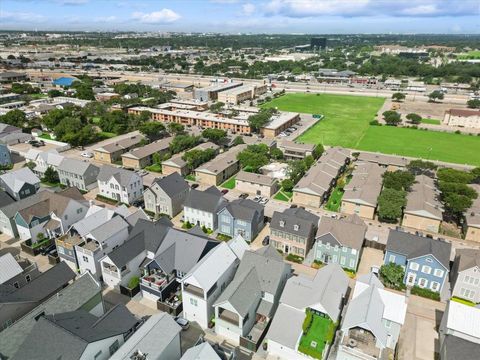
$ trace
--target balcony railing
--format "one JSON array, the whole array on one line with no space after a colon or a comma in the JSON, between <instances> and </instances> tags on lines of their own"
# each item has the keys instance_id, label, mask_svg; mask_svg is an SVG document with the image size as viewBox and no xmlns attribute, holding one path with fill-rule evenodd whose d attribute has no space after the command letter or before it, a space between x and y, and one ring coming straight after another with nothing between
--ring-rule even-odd
<instances>
[{"instance_id":1,"label":"balcony railing","mask_svg":"<svg viewBox=\"0 0 480 360\"><path fill-rule=\"evenodd\" d=\"M235 314L227 310L224 310L219 313L219 319L220 319L236 326L239 327L239 320L238 315Z\"/></svg>"},{"instance_id":2,"label":"balcony railing","mask_svg":"<svg viewBox=\"0 0 480 360\"><path fill-rule=\"evenodd\" d=\"M103 268L103 273L116 278L120 278L119 273L118 275L118 271L113 271L106 268Z\"/></svg>"},{"instance_id":3,"label":"balcony railing","mask_svg":"<svg viewBox=\"0 0 480 360\"><path fill-rule=\"evenodd\" d=\"M190 284L184 284L184 286L183 290L188 293L203 299L204 297L204 293L203 289L197 287Z\"/></svg>"}]
</instances>

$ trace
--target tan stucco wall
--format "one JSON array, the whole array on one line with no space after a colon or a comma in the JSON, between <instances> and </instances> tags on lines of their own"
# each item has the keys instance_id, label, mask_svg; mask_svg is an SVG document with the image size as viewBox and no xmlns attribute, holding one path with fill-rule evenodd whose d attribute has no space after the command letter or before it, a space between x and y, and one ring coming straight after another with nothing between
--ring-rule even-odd
<instances>
[{"instance_id":1,"label":"tan stucco wall","mask_svg":"<svg viewBox=\"0 0 480 360\"><path fill-rule=\"evenodd\" d=\"M408 227L420 230L432 232L438 232L440 227L441 221L427 218L415 215L408 214L404 214L402 225Z\"/></svg>"},{"instance_id":2,"label":"tan stucco wall","mask_svg":"<svg viewBox=\"0 0 480 360\"><path fill-rule=\"evenodd\" d=\"M162 164L162 173L165 175L169 175L175 172L176 172L183 176L186 175L187 175L188 172L186 167L182 169L181 169L177 167L173 167L168 165Z\"/></svg>"},{"instance_id":3,"label":"tan stucco wall","mask_svg":"<svg viewBox=\"0 0 480 360\"><path fill-rule=\"evenodd\" d=\"M111 157L110 154L105 153L97 151L94 151L94 158L95 160L107 163L112 163Z\"/></svg>"},{"instance_id":4,"label":"tan stucco wall","mask_svg":"<svg viewBox=\"0 0 480 360\"><path fill-rule=\"evenodd\" d=\"M296 192L294 190L292 201L294 204L307 206L316 207L320 207L321 203L322 200L320 196L307 194Z\"/></svg>"},{"instance_id":5,"label":"tan stucco wall","mask_svg":"<svg viewBox=\"0 0 480 360\"><path fill-rule=\"evenodd\" d=\"M341 212L347 214L352 214L350 215L356 214L361 217L367 219L374 219L375 213L375 208L370 206L362 205L358 205L358 206L354 203L346 201L342 201L341 208Z\"/></svg>"},{"instance_id":6,"label":"tan stucco wall","mask_svg":"<svg viewBox=\"0 0 480 360\"><path fill-rule=\"evenodd\" d=\"M236 189L239 191L251 194L253 194L257 195L257 191L260 191L260 196L270 197L277 191L277 187L275 186L270 187L265 185L253 184L249 182L239 181L237 179L236 184Z\"/></svg>"},{"instance_id":7,"label":"tan stucco wall","mask_svg":"<svg viewBox=\"0 0 480 360\"><path fill-rule=\"evenodd\" d=\"M217 185L217 176L203 173L197 172L195 174L196 181L197 181L204 184L211 185Z\"/></svg>"},{"instance_id":8,"label":"tan stucco wall","mask_svg":"<svg viewBox=\"0 0 480 360\"><path fill-rule=\"evenodd\" d=\"M472 227L468 227L467 230L465 238L465 240L472 241L476 241L480 242L480 229L478 228Z\"/></svg>"}]
</instances>

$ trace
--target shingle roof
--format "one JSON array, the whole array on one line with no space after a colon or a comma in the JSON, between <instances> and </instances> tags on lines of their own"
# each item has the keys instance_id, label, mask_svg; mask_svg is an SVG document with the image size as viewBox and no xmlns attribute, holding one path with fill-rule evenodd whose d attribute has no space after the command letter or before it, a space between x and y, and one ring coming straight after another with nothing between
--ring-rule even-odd
<instances>
[{"instance_id":1,"label":"shingle roof","mask_svg":"<svg viewBox=\"0 0 480 360\"><path fill-rule=\"evenodd\" d=\"M11 253L7 253L0 257L0 285L5 283L5 282L22 273L23 271L22 267L20 266Z\"/></svg>"},{"instance_id":2,"label":"shingle roof","mask_svg":"<svg viewBox=\"0 0 480 360\"><path fill-rule=\"evenodd\" d=\"M157 184L169 197L174 197L179 194L184 192L185 190L189 189L189 184L176 172L174 172L169 175L163 178L159 179L155 179L151 186Z\"/></svg>"},{"instance_id":3,"label":"shingle roof","mask_svg":"<svg viewBox=\"0 0 480 360\"><path fill-rule=\"evenodd\" d=\"M135 145L140 143L144 138L144 136L140 135L136 135L121 140L117 140L96 149L94 150L103 152L112 153L120 150L124 150L129 148Z\"/></svg>"},{"instance_id":4,"label":"shingle roof","mask_svg":"<svg viewBox=\"0 0 480 360\"><path fill-rule=\"evenodd\" d=\"M342 200L375 207L377 204L377 199L382 188L382 183L383 179L382 176L385 171L386 170L375 163L359 163L353 172L351 181L345 185Z\"/></svg>"},{"instance_id":5,"label":"shingle roof","mask_svg":"<svg viewBox=\"0 0 480 360\"><path fill-rule=\"evenodd\" d=\"M458 272L475 267L480 267L480 249L456 249L455 254L456 252L455 262L459 263L458 264Z\"/></svg>"},{"instance_id":6,"label":"shingle roof","mask_svg":"<svg viewBox=\"0 0 480 360\"><path fill-rule=\"evenodd\" d=\"M191 190L185 201L184 206L187 207L204 211L215 214L219 211L226 206L227 202L222 195L216 188L212 186L208 189L204 191L201 191L194 189Z\"/></svg>"},{"instance_id":7,"label":"shingle roof","mask_svg":"<svg viewBox=\"0 0 480 360\"><path fill-rule=\"evenodd\" d=\"M1 181L7 185L11 189L15 192L18 192L23 187L25 183L34 185L40 183L40 179L27 167L23 168L6 173L0 176Z\"/></svg>"},{"instance_id":8,"label":"shingle roof","mask_svg":"<svg viewBox=\"0 0 480 360\"><path fill-rule=\"evenodd\" d=\"M113 177L119 182L121 186L127 186L130 182L132 177L139 177L135 172L127 170L106 165L103 165L100 169L97 179L104 182L108 182Z\"/></svg>"},{"instance_id":9,"label":"shingle roof","mask_svg":"<svg viewBox=\"0 0 480 360\"><path fill-rule=\"evenodd\" d=\"M452 244L446 242L408 233L395 230L390 230L386 246L386 250L405 255L409 259L432 254L448 271Z\"/></svg>"},{"instance_id":10,"label":"shingle roof","mask_svg":"<svg viewBox=\"0 0 480 360\"><path fill-rule=\"evenodd\" d=\"M100 169L98 167L92 164L86 160L84 161L72 158L64 158L62 162L60 164L58 168L60 170L62 170L71 173L78 174L83 176L89 168L93 168L97 173Z\"/></svg>"},{"instance_id":11,"label":"shingle roof","mask_svg":"<svg viewBox=\"0 0 480 360\"><path fill-rule=\"evenodd\" d=\"M108 239L113 235L119 232L123 229L128 228L129 224L120 216L115 216L103 224L94 229L90 232L93 237L98 241L102 242Z\"/></svg>"},{"instance_id":12,"label":"shingle roof","mask_svg":"<svg viewBox=\"0 0 480 360\"><path fill-rule=\"evenodd\" d=\"M199 172L203 172L209 174L213 174L215 175L221 172L233 164L238 162L237 157L238 153L246 149L247 145L243 144L236 146L225 152L219 155L213 159L199 166L195 171Z\"/></svg>"},{"instance_id":13,"label":"shingle roof","mask_svg":"<svg viewBox=\"0 0 480 360\"><path fill-rule=\"evenodd\" d=\"M441 360L459 360L457 359L466 360L477 360L480 353L480 344L469 341L453 335L446 335L443 345L445 349L444 351L445 357Z\"/></svg>"},{"instance_id":14,"label":"shingle roof","mask_svg":"<svg viewBox=\"0 0 480 360\"><path fill-rule=\"evenodd\" d=\"M271 228L293 234L296 234L300 236L305 237L313 236L316 229L317 229L319 217L301 208L290 208L292 209L287 209L282 213L275 211L273 214L270 226ZM295 230L297 225L299 229Z\"/></svg>"},{"instance_id":15,"label":"shingle roof","mask_svg":"<svg viewBox=\"0 0 480 360\"><path fill-rule=\"evenodd\" d=\"M2 207L1 210L8 218L11 218L20 210L30 206L44 199L50 191L46 190L44 191L40 191L26 198L11 203Z\"/></svg>"},{"instance_id":16,"label":"shingle roof","mask_svg":"<svg viewBox=\"0 0 480 360\"><path fill-rule=\"evenodd\" d=\"M415 178L416 182L412 186L411 190L407 195L407 204L404 213L416 215L435 219L442 220L443 208L439 199L440 193L436 188L433 179L425 175L420 175Z\"/></svg>"},{"instance_id":17,"label":"shingle roof","mask_svg":"<svg viewBox=\"0 0 480 360\"><path fill-rule=\"evenodd\" d=\"M15 200L11 197L8 194L8 193L2 190L0 190L0 208L2 208L6 206L15 202Z\"/></svg>"},{"instance_id":18,"label":"shingle roof","mask_svg":"<svg viewBox=\"0 0 480 360\"><path fill-rule=\"evenodd\" d=\"M278 180L269 176L260 174L252 173L244 171L241 171L237 173L236 177L236 181L242 181L249 182L254 184L258 184L267 186L271 186L275 184Z\"/></svg>"},{"instance_id":19,"label":"shingle roof","mask_svg":"<svg viewBox=\"0 0 480 360\"><path fill-rule=\"evenodd\" d=\"M263 213L263 206L249 199L237 199L228 203L225 208L235 219L239 219L251 222L255 219L256 216Z\"/></svg>"},{"instance_id":20,"label":"shingle roof","mask_svg":"<svg viewBox=\"0 0 480 360\"><path fill-rule=\"evenodd\" d=\"M276 311L270 327L266 336L266 338L275 342L289 349L296 350L297 343L302 333L302 327L305 317L305 312L281 303L278 307Z\"/></svg>"},{"instance_id":21,"label":"shingle roof","mask_svg":"<svg viewBox=\"0 0 480 360\"><path fill-rule=\"evenodd\" d=\"M338 242L339 245L349 247L360 251L364 241L367 228L366 224L355 214L344 219L335 219L325 216L322 217L315 238L323 243L328 243L330 238L329 235L333 237L335 242Z\"/></svg>"},{"instance_id":22,"label":"shingle roof","mask_svg":"<svg viewBox=\"0 0 480 360\"><path fill-rule=\"evenodd\" d=\"M208 342L204 342L200 344L190 348L184 353L180 360L221 360L221 359L212 347Z\"/></svg>"},{"instance_id":23,"label":"shingle roof","mask_svg":"<svg viewBox=\"0 0 480 360\"><path fill-rule=\"evenodd\" d=\"M169 146L173 139L173 137L168 137L163 139L155 141L142 147L136 148L122 155L122 157L130 158L135 159L141 159L159 152L168 150Z\"/></svg>"},{"instance_id":24,"label":"shingle roof","mask_svg":"<svg viewBox=\"0 0 480 360\"><path fill-rule=\"evenodd\" d=\"M380 165L392 165L401 167L405 167L410 161L409 159L402 157L377 153L361 152L358 157L358 160L362 161L366 161L379 164Z\"/></svg>"}]
</instances>

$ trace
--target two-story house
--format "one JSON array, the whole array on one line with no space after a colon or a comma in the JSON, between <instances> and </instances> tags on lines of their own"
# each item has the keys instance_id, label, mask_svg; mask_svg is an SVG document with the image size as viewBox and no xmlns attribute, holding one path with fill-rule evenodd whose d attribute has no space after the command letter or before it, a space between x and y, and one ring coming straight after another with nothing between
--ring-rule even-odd
<instances>
[{"instance_id":1,"label":"two-story house","mask_svg":"<svg viewBox=\"0 0 480 360\"><path fill-rule=\"evenodd\" d=\"M450 264L451 243L400 231L394 230L390 230L387 242L384 260L384 264L393 263L403 266L405 271L404 283L408 286L418 286L421 288L426 288L436 292L441 292L449 276Z\"/></svg>"},{"instance_id":2,"label":"two-story house","mask_svg":"<svg viewBox=\"0 0 480 360\"><path fill-rule=\"evenodd\" d=\"M41 274L39 271L36 263L29 260L18 255L15 256L8 252L0 256L0 286L12 286L15 288L19 288L29 283Z\"/></svg>"},{"instance_id":3,"label":"two-story house","mask_svg":"<svg viewBox=\"0 0 480 360\"><path fill-rule=\"evenodd\" d=\"M286 254L294 254L305 258L313 244L319 221L319 217L309 212L302 208L291 208L284 210L282 213L274 211L270 225L270 243L277 249Z\"/></svg>"},{"instance_id":4,"label":"two-story house","mask_svg":"<svg viewBox=\"0 0 480 360\"><path fill-rule=\"evenodd\" d=\"M94 165L89 162L71 158L64 158L57 169L59 177L61 183L67 186L74 186L83 191L87 191L97 186L97 179L100 169L100 168Z\"/></svg>"},{"instance_id":5,"label":"two-story house","mask_svg":"<svg viewBox=\"0 0 480 360\"><path fill-rule=\"evenodd\" d=\"M455 258L450 276L452 292L452 296L465 299L475 303L480 303L480 250L476 249L457 249Z\"/></svg>"},{"instance_id":6,"label":"two-story house","mask_svg":"<svg viewBox=\"0 0 480 360\"><path fill-rule=\"evenodd\" d=\"M218 228L218 213L227 205L227 200L223 198L222 194L214 185L203 191L199 191L194 189L189 192L184 204L184 221L196 225L202 226L214 230Z\"/></svg>"},{"instance_id":7,"label":"two-story house","mask_svg":"<svg viewBox=\"0 0 480 360\"><path fill-rule=\"evenodd\" d=\"M33 149L29 152L30 154L30 160L36 165L32 170L38 177L43 177L47 169L50 167L57 172L60 164L63 160L64 156L59 154L56 150L44 151L39 151L36 157L33 159L35 149Z\"/></svg>"},{"instance_id":8,"label":"two-story house","mask_svg":"<svg viewBox=\"0 0 480 360\"><path fill-rule=\"evenodd\" d=\"M202 259L198 262L182 280L183 317L191 321L195 321L203 328L208 328L211 321L214 317L213 303L232 280L239 263L243 256L243 254L248 248L248 244L239 236L227 242L223 242L212 250Z\"/></svg>"},{"instance_id":9,"label":"two-story house","mask_svg":"<svg viewBox=\"0 0 480 360\"><path fill-rule=\"evenodd\" d=\"M405 321L407 304L405 296L386 290L374 274L370 273L359 277L356 282L352 297L348 305L341 327L341 338L337 352L337 360L368 360L393 358L394 353L401 329Z\"/></svg>"},{"instance_id":10,"label":"two-story house","mask_svg":"<svg viewBox=\"0 0 480 360\"><path fill-rule=\"evenodd\" d=\"M134 172L127 170L106 165L101 167L97 178L98 180L99 195L130 205L133 202L142 196L143 190L143 178Z\"/></svg>"},{"instance_id":11,"label":"two-story house","mask_svg":"<svg viewBox=\"0 0 480 360\"><path fill-rule=\"evenodd\" d=\"M177 173L174 172L169 175L160 179L159 178L155 179L150 187L145 190L143 196L144 196L145 210L157 215L158 214L166 214L172 218L182 211L184 203L190 190L188 183Z\"/></svg>"},{"instance_id":12,"label":"two-story house","mask_svg":"<svg viewBox=\"0 0 480 360\"><path fill-rule=\"evenodd\" d=\"M280 296L291 271L291 266L285 262L275 248L270 245L254 251L246 251L244 254L234 278L213 305L215 309L215 332L220 335L253 351L257 349L264 337L268 326L277 308Z\"/></svg>"},{"instance_id":13,"label":"two-story house","mask_svg":"<svg viewBox=\"0 0 480 360\"><path fill-rule=\"evenodd\" d=\"M335 219L325 216L322 217L316 234L316 239L314 247L314 259L323 263L336 263L343 267L356 271L361 256L362 248L367 228L366 224L356 215L352 215L342 219Z\"/></svg>"},{"instance_id":14,"label":"two-story house","mask_svg":"<svg viewBox=\"0 0 480 360\"><path fill-rule=\"evenodd\" d=\"M218 213L218 232L232 238L237 235L241 235L248 243L254 240L264 225L264 207L260 204L248 199L238 199L230 202Z\"/></svg>"},{"instance_id":15,"label":"two-story house","mask_svg":"<svg viewBox=\"0 0 480 360\"><path fill-rule=\"evenodd\" d=\"M10 166L12 163L11 155L7 145L3 144L0 144L0 165L5 166Z\"/></svg>"},{"instance_id":16,"label":"two-story house","mask_svg":"<svg viewBox=\"0 0 480 360\"><path fill-rule=\"evenodd\" d=\"M3 189L12 197L17 200L23 199L34 194L39 190L40 186L40 179L27 167L8 172L0 176L0 184Z\"/></svg>"}]
</instances>

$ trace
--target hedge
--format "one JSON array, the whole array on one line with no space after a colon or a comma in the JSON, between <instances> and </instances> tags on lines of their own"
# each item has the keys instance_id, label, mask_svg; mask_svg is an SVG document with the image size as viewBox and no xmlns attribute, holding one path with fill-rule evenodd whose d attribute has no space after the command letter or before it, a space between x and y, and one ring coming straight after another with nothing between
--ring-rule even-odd
<instances>
[{"instance_id":1,"label":"hedge","mask_svg":"<svg viewBox=\"0 0 480 360\"><path fill-rule=\"evenodd\" d=\"M434 300L439 301L440 301L440 294L437 292L432 291L428 289L422 288L418 286L414 286L411 290L411 294L416 295Z\"/></svg>"}]
</instances>

